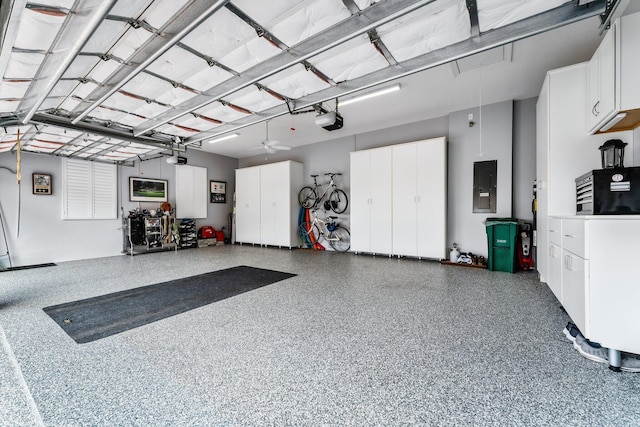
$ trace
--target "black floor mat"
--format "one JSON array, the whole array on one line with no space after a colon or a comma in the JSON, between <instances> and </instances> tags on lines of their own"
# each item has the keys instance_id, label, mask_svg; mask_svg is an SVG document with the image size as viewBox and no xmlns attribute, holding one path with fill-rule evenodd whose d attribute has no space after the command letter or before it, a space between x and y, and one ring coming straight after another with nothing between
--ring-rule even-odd
<instances>
[{"instance_id":1,"label":"black floor mat","mask_svg":"<svg viewBox=\"0 0 640 427\"><path fill-rule=\"evenodd\" d=\"M43 309L64 331L78 343L85 343L109 336L240 294L295 276L294 274L245 266L231 268L142 287L58 305L47 307Z\"/></svg>"},{"instance_id":2,"label":"black floor mat","mask_svg":"<svg viewBox=\"0 0 640 427\"><path fill-rule=\"evenodd\" d=\"M39 268L55 266L57 265L54 263L44 263L42 264L38 264L22 266L4 268L0 268L0 272L9 271L15 271L28 269Z\"/></svg>"}]
</instances>

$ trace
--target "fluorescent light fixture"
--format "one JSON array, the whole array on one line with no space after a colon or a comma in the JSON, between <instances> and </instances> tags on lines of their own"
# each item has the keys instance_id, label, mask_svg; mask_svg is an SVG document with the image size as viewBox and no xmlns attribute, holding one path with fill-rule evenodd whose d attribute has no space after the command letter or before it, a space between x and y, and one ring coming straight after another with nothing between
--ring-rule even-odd
<instances>
[{"instance_id":1,"label":"fluorescent light fixture","mask_svg":"<svg viewBox=\"0 0 640 427\"><path fill-rule=\"evenodd\" d=\"M217 138L207 141L210 143L214 143L230 139L234 138L239 136L239 133L233 133Z\"/></svg>"},{"instance_id":2,"label":"fluorescent light fixture","mask_svg":"<svg viewBox=\"0 0 640 427\"><path fill-rule=\"evenodd\" d=\"M399 83L394 85L390 86L374 91L358 96L344 100L340 100L339 103L340 106L344 106L353 103L378 96L394 92L400 90L401 86Z\"/></svg>"},{"instance_id":3,"label":"fluorescent light fixture","mask_svg":"<svg viewBox=\"0 0 640 427\"><path fill-rule=\"evenodd\" d=\"M610 129L627 116L627 112L622 112L620 113L619 113L615 116L601 128L599 130L604 132L609 130Z\"/></svg>"}]
</instances>

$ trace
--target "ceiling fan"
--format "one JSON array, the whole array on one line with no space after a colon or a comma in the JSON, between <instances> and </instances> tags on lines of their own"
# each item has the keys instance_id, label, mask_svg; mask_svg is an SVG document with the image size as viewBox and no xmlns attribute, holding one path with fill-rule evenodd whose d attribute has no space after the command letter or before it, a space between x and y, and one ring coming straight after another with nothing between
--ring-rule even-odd
<instances>
[{"instance_id":1,"label":"ceiling fan","mask_svg":"<svg viewBox=\"0 0 640 427\"><path fill-rule=\"evenodd\" d=\"M266 138L260 143L260 148L265 149L267 153L272 154L278 151L292 150L290 146L280 145L279 141L269 139L269 119L266 122Z\"/></svg>"}]
</instances>

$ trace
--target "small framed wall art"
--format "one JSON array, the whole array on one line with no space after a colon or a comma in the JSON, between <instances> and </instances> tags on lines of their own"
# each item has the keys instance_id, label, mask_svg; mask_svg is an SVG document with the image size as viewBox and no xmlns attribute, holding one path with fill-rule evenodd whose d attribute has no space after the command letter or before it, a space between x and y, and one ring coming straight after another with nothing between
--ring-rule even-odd
<instances>
[{"instance_id":1,"label":"small framed wall art","mask_svg":"<svg viewBox=\"0 0 640 427\"><path fill-rule=\"evenodd\" d=\"M216 181L210 180L210 203L226 203L226 182L222 181Z\"/></svg>"},{"instance_id":2,"label":"small framed wall art","mask_svg":"<svg viewBox=\"0 0 640 427\"><path fill-rule=\"evenodd\" d=\"M129 197L130 201L149 202L168 202L167 189L168 180L143 178L139 177L129 177Z\"/></svg>"},{"instance_id":3,"label":"small framed wall art","mask_svg":"<svg viewBox=\"0 0 640 427\"><path fill-rule=\"evenodd\" d=\"M44 195L52 195L52 176L49 174L33 173L32 176L33 194Z\"/></svg>"}]
</instances>

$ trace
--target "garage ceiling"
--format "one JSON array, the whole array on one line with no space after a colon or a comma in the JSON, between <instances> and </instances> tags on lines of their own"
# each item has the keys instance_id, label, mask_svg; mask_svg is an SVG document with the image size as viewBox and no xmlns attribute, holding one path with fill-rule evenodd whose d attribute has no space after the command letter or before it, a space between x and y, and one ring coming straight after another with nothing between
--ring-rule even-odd
<instances>
[{"instance_id":1,"label":"garage ceiling","mask_svg":"<svg viewBox=\"0 0 640 427\"><path fill-rule=\"evenodd\" d=\"M20 0L2 0L0 70L0 153L20 149L24 151L130 165L135 160L178 153L195 147L239 158L253 154L234 141L206 144L220 137L248 132L252 145L257 145L270 120L291 121L290 132L296 131L295 120L339 109L340 103L359 92L384 87L443 64L455 64L455 72L486 65L470 56L485 51L484 58L511 56L504 46L528 37L599 15L602 23L617 3L603 0L378 0L271 0L267 2L251 0L41 0L36 3Z\"/></svg>"}]
</instances>

